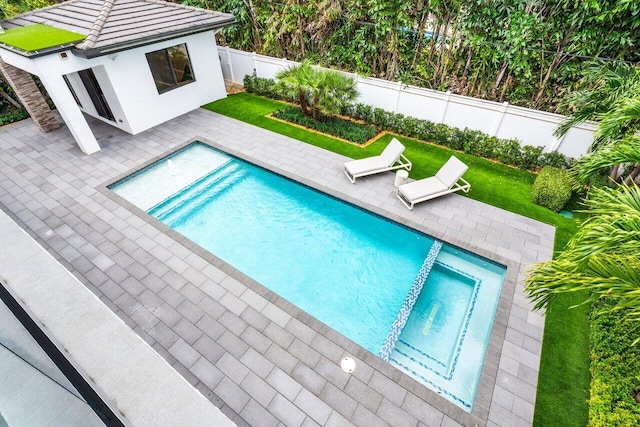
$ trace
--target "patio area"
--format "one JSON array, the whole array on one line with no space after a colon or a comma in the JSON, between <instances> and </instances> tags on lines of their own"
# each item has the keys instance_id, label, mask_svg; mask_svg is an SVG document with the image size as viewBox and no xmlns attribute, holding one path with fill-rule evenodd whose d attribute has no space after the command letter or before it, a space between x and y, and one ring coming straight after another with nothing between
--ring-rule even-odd
<instances>
[{"instance_id":1,"label":"patio area","mask_svg":"<svg viewBox=\"0 0 640 427\"><path fill-rule=\"evenodd\" d=\"M189 381L238 425L279 426L343 425L444 426L525 426L532 425L544 322L540 313L532 313L522 290L523 273L531 263L552 258L554 227L455 194L418 205L410 212L395 198L392 173L360 179L352 186L341 170L346 157L201 109L134 136L92 119L88 122L103 149L89 157L81 152L66 127L43 135L30 119L0 129L0 208L19 224ZM507 266L507 273L473 410L471 415L332 330L145 213L114 195L104 186L194 140L201 140L239 157ZM340 370L340 360L347 355L355 356L357 368L351 375Z\"/></svg>"}]
</instances>

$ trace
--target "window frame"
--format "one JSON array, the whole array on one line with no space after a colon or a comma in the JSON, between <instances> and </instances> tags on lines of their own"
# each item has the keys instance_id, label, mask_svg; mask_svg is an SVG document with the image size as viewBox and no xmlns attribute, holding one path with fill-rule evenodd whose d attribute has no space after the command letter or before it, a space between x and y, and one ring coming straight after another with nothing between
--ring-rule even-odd
<instances>
[{"instance_id":1,"label":"window frame","mask_svg":"<svg viewBox=\"0 0 640 427\"><path fill-rule=\"evenodd\" d=\"M187 42L172 46L144 53L154 82L159 95L180 87L187 85L196 81L195 75L189 53ZM171 76L174 82L168 87L160 88L155 77L152 64L149 60L149 55L159 54L157 53L162 53L166 64L171 72ZM186 54L186 58L189 68L191 76L190 80L179 82L175 73L173 63L171 59L170 50L176 48L180 48L183 47Z\"/></svg>"},{"instance_id":2,"label":"window frame","mask_svg":"<svg viewBox=\"0 0 640 427\"><path fill-rule=\"evenodd\" d=\"M78 96L69 79L67 74L62 75L62 76L75 101L77 105L81 108L83 108Z\"/></svg>"}]
</instances>

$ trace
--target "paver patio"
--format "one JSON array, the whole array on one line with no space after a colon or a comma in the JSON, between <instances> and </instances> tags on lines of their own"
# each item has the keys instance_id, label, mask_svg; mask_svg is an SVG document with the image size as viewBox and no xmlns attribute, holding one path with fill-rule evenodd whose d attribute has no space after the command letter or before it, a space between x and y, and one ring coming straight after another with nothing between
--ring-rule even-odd
<instances>
[{"instance_id":1,"label":"paver patio","mask_svg":"<svg viewBox=\"0 0 640 427\"><path fill-rule=\"evenodd\" d=\"M455 194L422 204L409 212L395 196L392 173L361 179L353 186L342 174L343 156L204 110L197 110L133 137L93 119L90 123L103 150L89 157L81 153L66 128L42 135L30 119L0 129L0 206L187 379L238 425L278 426L343 425L445 426L458 425L523 426L532 424L544 321L540 313L532 313L522 291L523 272L532 263L552 258L554 227ZM280 298L230 266L111 193L105 185L194 140L203 140L228 152L507 266L508 270L473 411L466 412ZM354 374L345 374L338 365L346 354L358 359Z\"/></svg>"}]
</instances>

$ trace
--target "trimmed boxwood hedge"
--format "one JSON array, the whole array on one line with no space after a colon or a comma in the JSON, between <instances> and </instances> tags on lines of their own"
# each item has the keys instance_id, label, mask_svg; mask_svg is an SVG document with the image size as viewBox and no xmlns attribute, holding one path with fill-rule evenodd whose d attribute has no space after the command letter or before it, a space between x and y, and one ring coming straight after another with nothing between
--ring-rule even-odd
<instances>
[{"instance_id":1,"label":"trimmed boxwood hedge","mask_svg":"<svg viewBox=\"0 0 640 427\"><path fill-rule=\"evenodd\" d=\"M288 107L272 113L274 117L293 123L353 142L360 144L364 143L378 134L378 130L373 126L342 119L335 117L320 115L320 119L317 121L303 114L301 109L297 107Z\"/></svg>"},{"instance_id":2,"label":"trimmed boxwood hedge","mask_svg":"<svg viewBox=\"0 0 640 427\"><path fill-rule=\"evenodd\" d=\"M441 145L451 149L498 161L502 163L524 169L535 171L547 165L554 166L558 168L567 168L571 163L571 159L557 152L542 153L542 147L522 146L518 140L497 138L476 130L455 128L446 125L391 112L364 104L356 104L345 109L342 113L347 116L372 124L380 128L412 138ZM275 99L297 102L296 98L288 98L278 91L277 85L274 80L250 76L246 76L244 80L244 87L249 92Z\"/></svg>"},{"instance_id":3,"label":"trimmed boxwood hedge","mask_svg":"<svg viewBox=\"0 0 640 427\"><path fill-rule=\"evenodd\" d=\"M551 166L545 166L540 172L533 183L532 190L532 202L538 205L546 207L558 213L568 202L572 194L571 179L568 171Z\"/></svg>"},{"instance_id":4,"label":"trimmed boxwood hedge","mask_svg":"<svg viewBox=\"0 0 640 427\"><path fill-rule=\"evenodd\" d=\"M589 425L593 427L632 426L640 426L640 403L635 402L633 394L640 390L640 373L638 369L638 360L640 360L640 345L631 345L637 337L637 323L625 318L623 312L607 313L601 313L603 308L608 308L610 303L602 300L594 305L590 318L591 322L590 336L591 344L591 373L592 377L589 406Z\"/></svg>"}]
</instances>

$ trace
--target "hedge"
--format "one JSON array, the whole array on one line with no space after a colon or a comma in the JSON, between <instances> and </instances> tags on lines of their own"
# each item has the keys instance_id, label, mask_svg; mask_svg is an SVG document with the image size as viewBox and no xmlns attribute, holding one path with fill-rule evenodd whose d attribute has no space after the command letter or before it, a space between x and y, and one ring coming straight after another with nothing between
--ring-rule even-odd
<instances>
[{"instance_id":1,"label":"hedge","mask_svg":"<svg viewBox=\"0 0 640 427\"><path fill-rule=\"evenodd\" d=\"M273 116L289 122L293 122L312 129L360 144L364 143L378 134L378 130L373 126L354 122L334 117L321 115L320 120L316 121L309 117L303 114L301 109L297 107L289 107L276 111Z\"/></svg>"},{"instance_id":2,"label":"hedge","mask_svg":"<svg viewBox=\"0 0 640 427\"><path fill-rule=\"evenodd\" d=\"M568 171L551 166L544 166L534 181L532 188L532 202L538 205L546 207L558 213L567 203L571 197L572 193L571 179Z\"/></svg>"},{"instance_id":3,"label":"hedge","mask_svg":"<svg viewBox=\"0 0 640 427\"><path fill-rule=\"evenodd\" d=\"M343 110L342 114L389 131L427 142L431 142L449 148L489 159L520 168L534 171L548 165L565 169L571 164L571 159L557 152L542 153L542 147L522 146L517 139L502 139L490 136L482 132L466 128L462 130L457 128L388 111L365 104L355 104ZM249 92L275 99L297 102L296 98L288 98L278 91L277 85L274 80L250 76L246 76L244 80L245 89Z\"/></svg>"},{"instance_id":4,"label":"hedge","mask_svg":"<svg viewBox=\"0 0 640 427\"><path fill-rule=\"evenodd\" d=\"M27 118L30 116L26 110L12 110L14 111L5 112L0 115L0 126L1 126L22 120Z\"/></svg>"},{"instance_id":5,"label":"hedge","mask_svg":"<svg viewBox=\"0 0 640 427\"><path fill-rule=\"evenodd\" d=\"M608 308L609 302L601 300L594 305L591 316L590 338L591 342L591 365L590 369L592 377L589 406L589 425L593 427L627 426L640 425L640 404L634 400L634 394L640 391L640 373L637 366L640 355L640 344L632 345L637 336L637 323L624 317L624 312L602 313L602 308Z\"/></svg>"}]
</instances>

